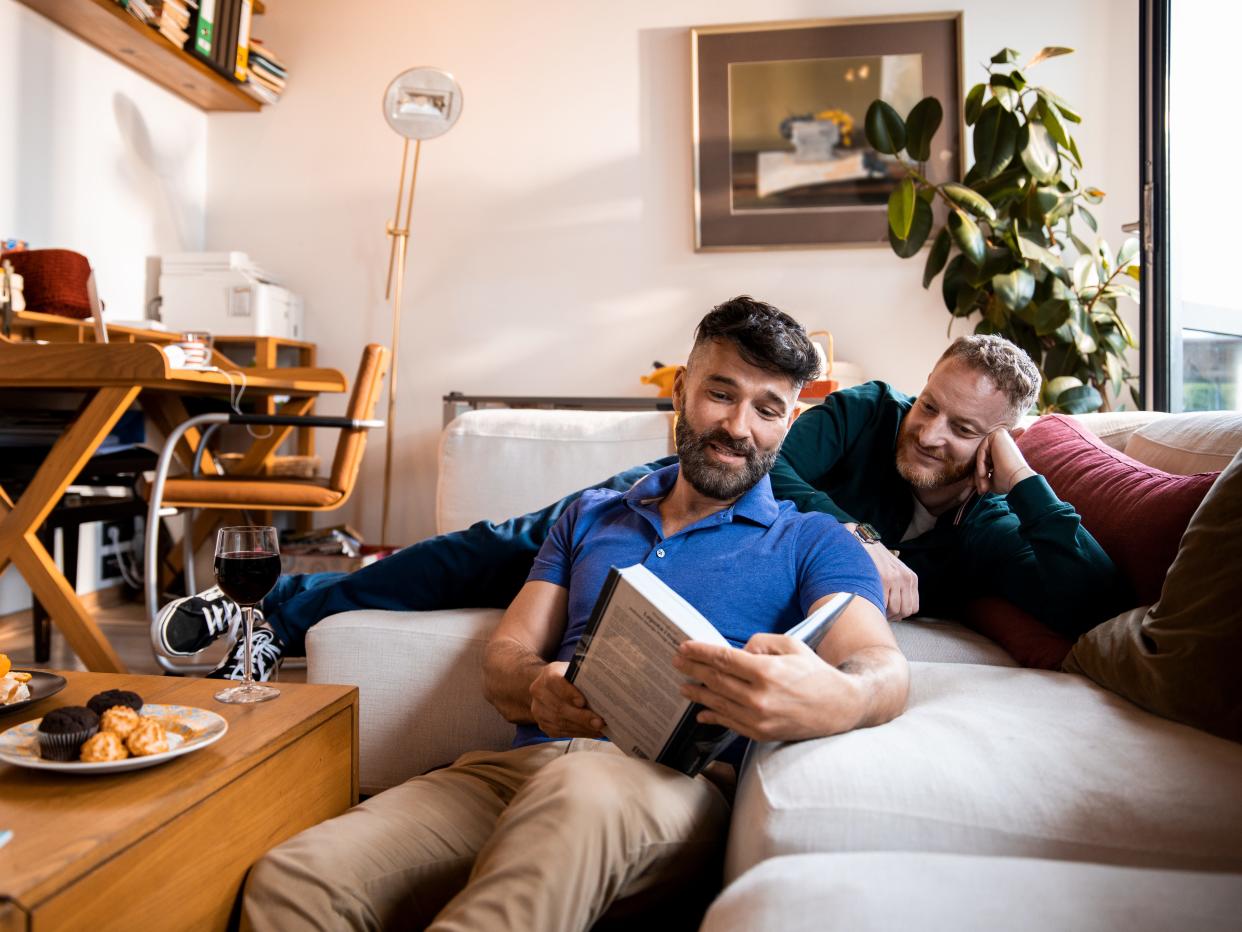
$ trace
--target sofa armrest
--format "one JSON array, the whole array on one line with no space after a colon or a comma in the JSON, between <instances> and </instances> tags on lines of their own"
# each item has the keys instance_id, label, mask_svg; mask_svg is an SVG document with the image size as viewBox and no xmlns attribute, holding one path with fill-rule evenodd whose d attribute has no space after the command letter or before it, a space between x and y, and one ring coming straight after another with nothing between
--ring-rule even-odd
<instances>
[{"instance_id":1,"label":"sofa armrest","mask_svg":"<svg viewBox=\"0 0 1242 932\"><path fill-rule=\"evenodd\" d=\"M332 616L311 628L307 636L307 682L357 685L360 693L360 783L363 794L373 794L454 759L468 750L505 749L513 740L514 728L483 698L481 684L483 651L488 638L504 613L496 608L421 612L355 611Z\"/></svg>"}]
</instances>

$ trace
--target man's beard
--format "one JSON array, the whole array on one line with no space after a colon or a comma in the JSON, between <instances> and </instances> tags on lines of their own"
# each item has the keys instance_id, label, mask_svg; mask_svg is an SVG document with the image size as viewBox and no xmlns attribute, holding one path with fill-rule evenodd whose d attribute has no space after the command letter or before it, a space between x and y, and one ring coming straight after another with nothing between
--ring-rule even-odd
<instances>
[{"instance_id":1,"label":"man's beard","mask_svg":"<svg viewBox=\"0 0 1242 932\"><path fill-rule=\"evenodd\" d=\"M771 470L779 450L761 451L751 443L735 441L722 427L700 433L695 431L684 414L677 419L675 434L681 474L697 492L707 497L722 501L732 501L749 491ZM746 457L744 463L734 468L710 459L707 449L712 443L728 452Z\"/></svg>"},{"instance_id":2,"label":"man's beard","mask_svg":"<svg viewBox=\"0 0 1242 932\"><path fill-rule=\"evenodd\" d=\"M916 488L926 490L943 488L954 484L974 473L974 458L961 462L953 462L940 457L933 453L927 453L940 461L940 467L930 466L915 460L914 451L919 448L917 441L911 432L906 432L904 422L899 433L895 459L897 471L903 479Z\"/></svg>"}]
</instances>

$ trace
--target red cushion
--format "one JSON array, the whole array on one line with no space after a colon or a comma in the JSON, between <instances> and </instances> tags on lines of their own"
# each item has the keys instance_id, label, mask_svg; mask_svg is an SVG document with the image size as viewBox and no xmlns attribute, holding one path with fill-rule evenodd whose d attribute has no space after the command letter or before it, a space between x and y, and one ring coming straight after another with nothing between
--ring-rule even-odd
<instances>
[{"instance_id":1,"label":"red cushion","mask_svg":"<svg viewBox=\"0 0 1242 932\"><path fill-rule=\"evenodd\" d=\"M1033 616L1004 599L996 597L985 597L971 601L966 607L964 622L966 626L984 635L997 643L1018 663L1024 667L1058 671L1073 645L1070 641L1048 628Z\"/></svg>"},{"instance_id":2,"label":"red cushion","mask_svg":"<svg viewBox=\"0 0 1242 932\"><path fill-rule=\"evenodd\" d=\"M1088 430L1063 415L1050 415L1039 418L1019 439L1018 445L1032 469L1044 476L1057 496L1076 507L1084 526L1116 564L1137 595L1136 605L1153 605L1159 598L1164 578L1177 553L1180 541L1192 515L1219 474L1215 472L1184 476L1174 475L1145 465L1105 445Z\"/></svg>"}]
</instances>

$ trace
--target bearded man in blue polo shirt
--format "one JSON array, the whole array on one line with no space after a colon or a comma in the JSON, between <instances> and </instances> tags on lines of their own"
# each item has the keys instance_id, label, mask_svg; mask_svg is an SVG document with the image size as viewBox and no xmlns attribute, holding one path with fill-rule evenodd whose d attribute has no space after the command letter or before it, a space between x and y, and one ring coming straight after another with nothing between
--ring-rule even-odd
<instances>
[{"instance_id":1,"label":"bearded man in blue polo shirt","mask_svg":"<svg viewBox=\"0 0 1242 932\"><path fill-rule=\"evenodd\" d=\"M588 929L618 898L685 885L711 871L723 846L730 806L731 765L692 778L654 763L627 757L601 736L606 725L563 675L610 567L642 563L717 624L732 646L682 644L675 664L690 680L684 692L706 707L699 720L732 728L750 739L800 740L881 724L900 714L906 702L909 671L885 620L880 578L861 545L835 518L774 500L768 475L790 422L799 389L817 365L803 328L785 314L751 299L736 299L714 310L700 323L691 357L674 384L679 462L647 475L628 491L589 490L568 507L539 551L533 569L488 644L484 665L484 695L520 732L512 750L466 754L452 765L395 787L277 847L258 864L247 885L242 928L290 930L319 927L326 921L354 928L423 927L440 930L517 929ZM835 594L857 594L815 652L782 633Z\"/></svg>"}]
</instances>

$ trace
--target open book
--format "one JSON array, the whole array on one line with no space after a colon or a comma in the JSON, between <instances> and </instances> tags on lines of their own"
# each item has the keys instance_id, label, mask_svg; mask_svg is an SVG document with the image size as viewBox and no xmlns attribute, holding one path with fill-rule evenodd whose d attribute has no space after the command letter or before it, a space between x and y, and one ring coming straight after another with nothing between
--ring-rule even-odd
<instances>
[{"instance_id":1,"label":"open book","mask_svg":"<svg viewBox=\"0 0 1242 932\"><path fill-rule=\"evenodd\" d=\"M661 763L692 776L721 754L739 735L721 726L700 724L695 719L703 707L681 696L680 686L688 680L671 665L679 644L690 639L729 647L728 642L702 614L644 566L636 565L621 569L612 567L566 674L606 724L604 734L628 755ZM815 649L854 595L846 593L834 597L786 633Z\"/></svg>"}]
</instances>

